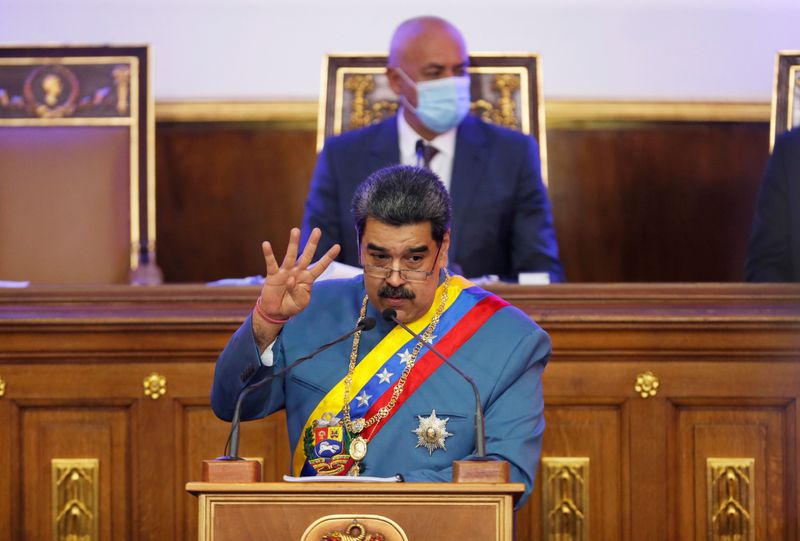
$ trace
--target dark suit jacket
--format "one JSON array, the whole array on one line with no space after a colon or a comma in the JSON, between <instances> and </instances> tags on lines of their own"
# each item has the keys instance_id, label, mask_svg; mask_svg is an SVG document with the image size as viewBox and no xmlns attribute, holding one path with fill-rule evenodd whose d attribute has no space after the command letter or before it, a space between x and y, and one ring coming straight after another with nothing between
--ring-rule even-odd
<instances>
[{"instance_id":1,"label":"dark suit jacket","mask_svg":"<svg viewBox=\"0 0 800 541\"><path fill-rule=\"evenodd\" d=\"M449 261L460 266L462 275L473 277L495 274L505 279L516 280L519 272L550 272L551 281L564 281L564 275L560 262L549 202L541 177L537 145L533 138L511 130L488 124L468 115L458 128L450 192L453 202L453 212ZM350 210L352 197L357 186L377 169L400 162L397 119L393 117L383 122L329 139L318 159L305 208L302 231L303 245L313 227L319 227L324 234L316 254L321 254L336 242L343 246L338 261L359 266L356 235Z\"/></svg>"},{"instance_id":2,"label":"dark suit jacket","mask_svg":"<svg viewBox=\"0 0 800 541\"><path fill-rule=\"evenodd\" d=\"M800 127L781 135L777 139L759 192L757 205L746 265L746 280L757 282L800 282Z\"/></svg>"}]
</instances>

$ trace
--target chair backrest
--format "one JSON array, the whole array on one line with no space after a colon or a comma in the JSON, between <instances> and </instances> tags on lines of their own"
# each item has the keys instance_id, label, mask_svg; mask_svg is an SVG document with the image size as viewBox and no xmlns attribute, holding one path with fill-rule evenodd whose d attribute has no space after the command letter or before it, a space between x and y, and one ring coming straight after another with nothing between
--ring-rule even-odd
<instances>
[{"instance_id":1,"label":"chair backrest","mask_svg":"<svg viewBox=\"0 0 800 541\"><path fill-rule=\"evenodd\" d=\"M469 73L471 77L472 113L489 122L531 134L538 140L543 180L547 181L546 141L544 107L541 89L541 60L536 53L475 53L470 56ZM328 137L377 122L396 114L399 104L398 98L390 88L385 71L387 56L379 54L329 54L324 57L318 119L317 146L318 152Z\"/></svg>"},{"instance_id":2,"label":"chair backrest","mask_svg":"<svg viewBox=\"0 0 800 541\"><path fill-rule=\"evenodd\" d=\"M776 136L783 132L800 126L800 51L779 51L776 56L775 79L775 85L773 89L770 140L770 150L773 146Z\"/></svg>"},{"instance_id":3,"label":"chair backrest","mask_svg":"<svg viewBox=\"0 0 800 541\"><path fill-rule=\"evenodd\" d=\"M139 262L141 252L152 253L155 241L155 206L153 106L148 83L149 55L148 46L0 47L0 249L0 279L52 283L126 283Z\"/></svg>"}]
</instances>

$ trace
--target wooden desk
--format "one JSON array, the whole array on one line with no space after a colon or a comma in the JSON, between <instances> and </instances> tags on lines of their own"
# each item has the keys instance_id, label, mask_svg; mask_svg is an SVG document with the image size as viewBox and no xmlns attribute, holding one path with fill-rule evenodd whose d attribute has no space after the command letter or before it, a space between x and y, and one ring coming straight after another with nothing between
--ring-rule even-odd
<instances>
[{"instance_id":1,"label":"wooden desk","mask_svg":"<svg viewBox=\"0 0 800 541\"><path fill-rule=\"evenodd\" d=\"M663 284L659 285L563 285L540 287L498 286L496 291L534 317L552 336L555 350L544 380L547 424L537 491L517 517L518 539L537 540L559 528L578 539L653 540L709 538L709 518L722 508L719 495L734 489L734 499L749 515L739 514L736 526L755 539L795 539L798 533L800 401L800 286ZM52 539L53 507L68 487L52 490L52 459L97 458L97 466L74 466L81 472L94 472L99 539L197 539L196 501L183 490L187 482L198 480L201 460L222 455L228 427L210 413L208 395L216 356L252 306L258 289L169 286L153 288L109 287L35 288L0 292L0 532L10 532L10 539ZM282 414L243 426L242 455L263 458L266 481L279 480L290 461ZM647 391L657 378L655 395Z\"/></svg>"},{"instance_id":2,"label":"wooden desk","mask_svg":"<svg viewBox=\"0 0 800 541\"><path fill-rule=\"evenodd\" d=\"M199 498L199 540L204 541L218 541L252 539L284 539L316 541L331 531L343 531L354 518L359 519L370 533L383 533L388 541L432 540L455 541L478 539L485 541L513 541L513 503L525 491L522 483L487 484L453 483L282 483L188 483L186 489ZM378 527L370 530L369 520Z\"/></svg>"}]
</instances>

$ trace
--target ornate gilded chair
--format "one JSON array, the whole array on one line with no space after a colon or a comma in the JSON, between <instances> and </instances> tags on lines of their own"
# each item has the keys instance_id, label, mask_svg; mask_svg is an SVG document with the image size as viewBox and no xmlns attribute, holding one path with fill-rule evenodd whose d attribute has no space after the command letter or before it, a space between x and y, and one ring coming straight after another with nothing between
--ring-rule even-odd
<instances>
[{"instance_id":1,"label":"ornate gilded chair","mask_svg":"<svg viewBox=\"0 0 800 541\"><path fill-rule=\"evenodd\" d=\"M783 132L800 126L800 51L779 51L776 58L775 83L772 99L771 129L770 138L770 149L774 144L776 136Z\"/></svg>"},{"instance_id":2,"label":"ornate gilded chair","mask_svg":"<svg viewBox=\"0 0 800 541\"><path fill-rule=\"evenodd\" d=\"M152 271L155 236L153 108L148 83L149 51L147 46L104 47L30 47L0 47L0 279L50 283L124 283L147 267Z\"/></svg>"},{"instance_id":3,"label":"ornate gilded chair","mask_svg":"<svg viewBox=\"0 0 800 541\"><path fill-rule=\"evenodd\" d=\"M538 140L543 178L547 182L545 122L541 85L541 62L538 55L530 53L478 53L470 55L470 67L472 102L471 112L487 121L534 135ZM387 55L363 54L331 54L324 57L318 119L317 150L321 150L326 138L377 122L396 113L400 102L389 86L385 71Z\"/></svg>"}]
</instances>

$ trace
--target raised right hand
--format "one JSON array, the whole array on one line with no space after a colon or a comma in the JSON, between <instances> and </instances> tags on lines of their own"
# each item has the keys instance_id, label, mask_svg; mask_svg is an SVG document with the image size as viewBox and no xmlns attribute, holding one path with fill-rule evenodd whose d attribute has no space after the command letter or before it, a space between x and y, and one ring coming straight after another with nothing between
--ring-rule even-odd
<instances>
[{"instance_id":1,"label":"raised right hand","mask_svg":"<svg viewBox=\"0 0 800 541\"><path fill-rule=\"evenodd\" d=\"M293 228L290 234L288 247L282 263L278 264L269 242L263 242L262 247L266 265L266 278L262 288L260 302L262 310L272 319L278 321L287 320L305 309L310 301L312 284L335 259L341 249L338 244L331 247L318 261L313 267L309 268L322 233L317 227L312 231L300 257L297 258L300 235L299 228Z\"/></svg>"}]
</instances>

